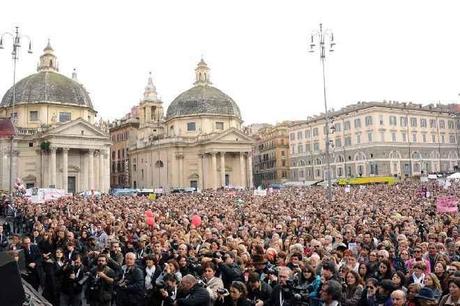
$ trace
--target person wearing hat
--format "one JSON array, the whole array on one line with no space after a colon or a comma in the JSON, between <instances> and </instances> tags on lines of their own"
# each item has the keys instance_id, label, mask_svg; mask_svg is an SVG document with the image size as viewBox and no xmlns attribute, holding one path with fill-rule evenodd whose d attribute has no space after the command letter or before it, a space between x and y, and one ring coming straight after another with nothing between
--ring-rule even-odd
<instances>
[{"instance_id":1,"label":"person wearing hat","mask_svg":"<svg viewBox=\"0 0 460 306\"><path fill-rule=\"evenodd\" d=\"M253 305L258 306L269 305L270 300L272 292L272 287L265 282L260 279L260 275L256 272L249 273L248 282L248 294L247 298L252 301Z\"/></svg>"},{"instance_id":2,"label":"person wearing hat","mask_svg":"<svg viewBox=\"0 0 460 306\"><path fill-rule=\"evenodd\" d=\"M424 287L420 289L419 293L415 295L415 301L419 304L417 305L426 306L437 305L437 300L434 296L433 290L429 288L425 287Z\"/></svg>"}]
</instances>

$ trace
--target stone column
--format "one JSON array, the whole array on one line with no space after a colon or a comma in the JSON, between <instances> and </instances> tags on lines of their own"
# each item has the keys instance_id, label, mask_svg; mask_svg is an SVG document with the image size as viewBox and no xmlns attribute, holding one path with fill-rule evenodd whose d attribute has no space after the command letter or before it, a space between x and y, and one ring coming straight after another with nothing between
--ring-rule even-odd
<instances>
[{"instance_id":1,"label":"stone column","mask_svg":"<svg viewBox=\"0 0 460 306\"><path fill-rule=\"evenodd\" d=\"M204 180L203 175L203 154L198 154L198 162L197 169L199 178L198 183L198 188L202 190L203 189L204 189L203 187L204 183L203 185Z\"/></svg>"},{"instance_id":2,"label":"stone column","mask_svg":"<svg viewBox=\"0 0 460 306\"><path fill-rule=\"evenodd\" d=\"M214 153L211 153L212 169L211 168L212 173L213 183L213 188L217 190L218 184L217 178L218 180L217 173L217 166L216 153L212 152Z\"/></svg>"},{"instance_id":3,"label":"stone column","mask_svg":"<svg viewBox=\"0 0 460 306\"><path fill-rule=\"evenodd\" d=\"M252 157L250 152L248 152L247 159L247 164L248 182L248 186L249 188L253 188L253 176L252 161Z\"/></svg>"},{"instance_id":4,"label":"stone column","mask_svg":"<svg viewBox=\"0 0 460 306\"><path fill-rule=\"evenodd\" d=\"M244 164L245 162L244 160L244 156L243 152L240 152L240 181L240 186L244 188L246 187L245 174Z\"/></svg>"},{"instance_id":5,"label":"stone column","mask_svg":"<svg viewBox=\"0 0 460 306\"><path fill-rule=\"evenodd\" d=\"M9 155L6 151L2 153L2 189L4 190L8 190L9 188ZM44 171L47 172L49 171Z\"/></svg>"},{"instance_id":6,"label":"stone column","mask_svg":"<svg viewBox=\"0 0 460 306\"><path fill-rule=\"evenodd\" d=\"M179 187L184 187L184 173L183 164L184 156L181 154L180 153L177 157L179 160Z\"/></svg>"},{"instance_id":7,"label":"stone column","mask_svg":"<svg viewBox=\"0 0 460 306\"><path fill-rule=\"evenodd\" d=\"M105 172L104 153L102 149L100 149L99 152L99 191L101 192L105 192L105 187L106 187L104 182L105 178Z\"/></svg>"},{"instance_id":8,"label":"stone column","mask_svg":"<svg viewBox=\"0 0 460 306\"><path fill-rule=\"evenodd\" d=\"M62 183L63 181L63 188L65 192L68 192L68 154L69 148L63 148L62 162L63 174Z\"/></svg>"},{"instance_id":9,"label":"stone column","mask_svg":"<svg viewBox=\"0 0 460 306\"><path fill-rule=\"evenodd\" d=\"M50 148L50 165L49 163L50 169L50 171L49 178L50 176L49 185L54 185L55 189L56 187L56 152L57 148L53 146L51 147Z\"/></svg>"},{"instance_id":10,"label":"stone column","mask_svg":"<svg viewBox=\"0 0 460 306\"><path fill-rule=\"evenodd\" d=\"M89 149L88 169L88 184L89 190L93 190L95 189L94 182L94 149Z\"/></svg>"},{"instance_id":11,"label":"stone column","mask_svg":"<svg viewBox=\"0 0 460 306\"><path fill-rule=\"evenodd\" d=\"M220 157L221 176L221 185L222 187L225 186L225 152L221 152L220 155L221 159Z\"/></svg>"},{"instance_id":12,"label":"stone column","mask_svg":"<svg viewBox=\"0 0 460 306\"><path fill-rule=\"evenodd\" d=\"M103 174L104 180L104 190L101 192L108 192L110 188L110 148L108 148L104 150L104 158L105 158Z\"/></svg>"}]
</instances>

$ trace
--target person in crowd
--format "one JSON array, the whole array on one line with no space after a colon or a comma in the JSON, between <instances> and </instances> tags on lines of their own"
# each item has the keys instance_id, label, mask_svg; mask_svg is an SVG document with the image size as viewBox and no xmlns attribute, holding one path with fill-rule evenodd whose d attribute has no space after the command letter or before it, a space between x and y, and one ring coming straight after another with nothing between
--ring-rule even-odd
<instances>
[{"instance_id":1,"label":"person in crowd","mask_svg":"<svg viewBox=\"0 0 460 306\"><path fill-rule=\"evenodd\" d=\"M248 287L247 285L248 292L247 297L252 303L252 305L257 306L269 305L272 293L272 287L262 280L260 279L260 275L256 272L251 272L248 277Z\"/></svg>"},{"instance_id":2,"label":"person in crowd","mask_svg":"<svg viewBox=\"0 0 460 306\"><path fill-rule=\"evenodd\" d=\"M402 290L401 290L397 289L399 290L394 290L391 294L392 306L406 306L406 293Z\"/></svg>"},{"instance_id":3,"label":"person in crowd","mask_svg":"<svg viewBox=\"0 0 460 306\"><path fill-rule=\"evenodd\" d=\"M0 252L2 252L8 250L8 246L9 244L8 238L5 232L4 233L4 228L3 224L0 224Z\"/></svg>"},{"instance_id":4,"label":"person in crowd","mask_svg":"<svg viewBox=\"0 0 460 306\"><path fill-rule=\"evenodd\" d=\"M146 291L146 303L148 304L152 302L155 290L154 291L157 278L161 275L162 271L160 267L156 264L156 258L152 255L148 255L144 258L145 262L145 268L143 269L144 275L144 284Z\"/></svg>"},{"instance_id":5,"label":"person in crowd","mask_svg":"<svg viewBox=\"0 0 460 306\"><path fill-rule=\"evenodd\" d=\"M82 302L83 295L83 287L88 279L86 267L82 265L82 258L80 254L76 254L73 261L66 263L62 270L62 284L60 292L60 306L80 306Z\"/></svg>"},{"instance_id":6,"label":"person in crowd","mask_svg":"<svg viewBox=\"0 0 460 306\"><path fill-rule=\"evenodd\" d=\"M177 298L178 290L178 279L176 275L172 273L167 273L163 279L163 283L158 290L158 298L154 298L152 302L147 304L148 306L152 305L171 306L175 305L175 302Z\"/></svg>"},{"instance_id":7,"label":"person in crowd","mask_svg":"<svg viewBox=\"0 0 460 306\"><path fill-rule=\"evenodd\" d=\"M113 291L115 279L115 272L111 268L107 266L107 255L103 254L99 254L97 257L96 266L92 268L89 274L89 278L87 282L87 300L91 306L110 306L112 303Z\"/></svg>"},{"instance_id":8,"label":"person in crowd","mask_svg":"<svg viewBox=\"0 0 460 306\"><path fill-rule=\"evenodd\" d=\"M54 305L60 305L60 293L63 283L63 270L68 263L65 261L64 252L62 248L57 248L53 257L47 259L46 261L42 262L43 270L44 275L45 273L45 278L43 286L43 296Z\"/></svg>"},{"instance_id":9,"label":"person in crowd","mask_svg":"<svg viewBox=\"0 0 460 306\"><path fill-rule=\"evenodd\" d=\"M323 302L325 306L339 306L342 298L342 288L341 284L337 281L333 279L329 279L322 287L320 293L321 299Z\"/></svg>"},{"instance_id":10,"label":"person in crowd","mask_svg":"<svg viewBox=\"0 0 460 306\"><path fill-rule=\"evenodd\" d=\"M427 287L422 287L417 295L415 295L415 301L417 305L424 306L433 306L438 305L438 299L434 297L433 291L429 288Z\"/></svg>"},{"instance_id":11,"label":"person in crowd","mask_svg":"<svg viewBox=\"0 0 460 306\"><path fill-rule=\"evenodd\" d=\"M204 280L212 302L216 301L218 297L218 290L225 287L224 286L224 285L221 278L217 277L216 276L216 266L213 262L209 261L204 263L202 267L203 269L203 278Z\"/></svg>"},{"instance_id":12,"label":"person in crowd","mask_svg":"<svg viewBox=\"0 0 460 306\"><path fill-rule=\"evenodd\" d=\"M452 277L449 281L449 294L443 296L439 304L439 306L455 306L460 305L460 278L458 277Z\"/></svg>"},{"instance_id":13,"label":"person in crowd","mask_svg":"<svg viewBox=\"0 0 460 306\"><path fill-rule=\"evenodd\" d=\"M225 292L225 296L220 296L216 301L215 306L251 306L251 302L247 298L247 294L248 292L246 286L243 282L238 281L234 281L230 286L229 292L228 296Z\"/></svg>"},{"instance_id":14,"label":"person in crowd","mask_svg":"<svg viewBox=\"0 0 460 306\"><path fill-rule=\"evenodd\" d=\"M347 273L345 277L345 284L342 296L342 306L353 306L357 305L361 297L363 290L363 284L361 279L356 271L350 269Z\"/></svg>"},{"instance_id":15,"label":"person in crowd","mask_svg":"<svg viewBox=\"0 0 460 306\"><path fill-rule=\"evenodd\" d=\"M430 273L430 274L425 275L424 282L424 288L428 288L432 290L433 296L437 302L438 302L442 295L442 288L439 280L435 274L434 273Z\"/></svg>"},{"instance_id":16,"label":"person in crowd","mask_svg":"<svg viewBox=\"0 0 460 306\"><path fill-rule=\"evenodd\" d=\"M136 259L136 254L132 252L128 252L125 256L125 264L122 268L123 273L121 278L117 284L117 298L116 302L117 306L132 306L139 305L143 304L144 300L145 289L144 284L144 278L142 270L135 265Z\"/></svg>"},{"instance_id":17,"label":"person in crowd","mask_svg":"<svg viewBox=\"0 0 460 306\"><path fill-rule=\"evenodd\" d=\"M407 293L407 289L405 286L406 282L406 278L403 272L401 271L395 271L397 272L393 272L392 278L391 278L393 286L395 289L396 290L401 290L406 293Z\"/></svg>"},{"instance_id":18,"label":"person in crowd","mask_svg":"<svg viewBox=\"0 0 460 306\"><path fill-rule=\"evenodd\" d=\"M418 305L416 303L415 297L419 292L421 289L422 288L420 284L414 283L410 284L409 284L407 288L408 289L407 296L407 302L408 306L414 306Z\"/></svg>"},{"instance_id":19,"label":"person in crowd","mask_svg":"<svg viewBox=\"0 0 460 306\"><path fill-rule=\"evenodd\" d=\"M210 305L211 299L209 293L206 289L199 285L197 280L194 276L189 274L183 277L180 283L178 294L175 304L179 306L201 306L201 305L205 306Z\"/></svg>"}]
</instances>

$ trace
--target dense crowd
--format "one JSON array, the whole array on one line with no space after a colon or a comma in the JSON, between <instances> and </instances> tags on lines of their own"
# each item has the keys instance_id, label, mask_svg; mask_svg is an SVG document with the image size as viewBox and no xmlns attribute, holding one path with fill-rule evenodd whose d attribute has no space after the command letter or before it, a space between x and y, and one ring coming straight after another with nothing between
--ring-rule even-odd
<instances>
[{"instance_id":1,"label":"dense crowd","mask_svg":"<svg viewBox=\"0 0 460 306\"><path fill-rule=\"evenodd\" d=\"M2 213L6 216L6 222L0 228L0 251L9 250L14 254L25 253L25 279L54 305L143 305L257 305L289 306L294 305L460 305L460 242L458 213L440 214L436 212L436 198L443 195L460 196L460 185L454 184L445 188L436 183L422 183L407 181L393 186L381 185L347 189L336 186L333 201L326 202L324 189L320 187L286 189L258 197L247 191L208 191L192 194L169 194L152 201L145 197L77 197L63 198L42 204L32 204L24 198L16 198L13 206L4 201Z\"/></svg>"}]
</instances>

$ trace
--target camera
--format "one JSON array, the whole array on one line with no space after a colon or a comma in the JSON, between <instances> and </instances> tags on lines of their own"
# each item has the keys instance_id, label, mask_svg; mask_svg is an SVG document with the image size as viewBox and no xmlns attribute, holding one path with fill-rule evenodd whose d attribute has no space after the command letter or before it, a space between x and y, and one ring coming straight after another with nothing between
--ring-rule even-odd
<instances>
[{"instance_id":1,"label":"camera","mask_svg":"<svg viewBox=\"0 0 460 306\"><path fill-rule=\"evenodd\" d=\"M155 284L155 285L159 290L167 288L166 287L166 285L164 281L162 280L158 281Z\"/></svg>"},{"instance_id":2,"label":"camera","mask_svg":"<svg viewBox=\"0 0 460 306\"><path fill-rule=\"evenodd\" d=\"M309 292L308 288L304 288L299 285L298 279L288 279L286 282L286 286L283 286L282 289L284 295L292 300L293 305L309 305Z\"/></svg>"},{"instance_id":3,"label":"camera","mask_svg":"<svg viewBox=\"0 0 460 306\"><path fill-rule=\"evenodd\" d=\"M219 288L215 291L220 295L225 296L229 295L229 291L225 288Z\"/></svg>"},{"instance_id":4,"label":"camera","mask_svg":"<svg viewBox=\"0 0 460 306\"><path fill-rule=\"evenodd\" d=\"M276 266L266 266L263 271L265 274L272 275L276 275L278 274L278 270Z\"/></svg>"}]
</instances>

